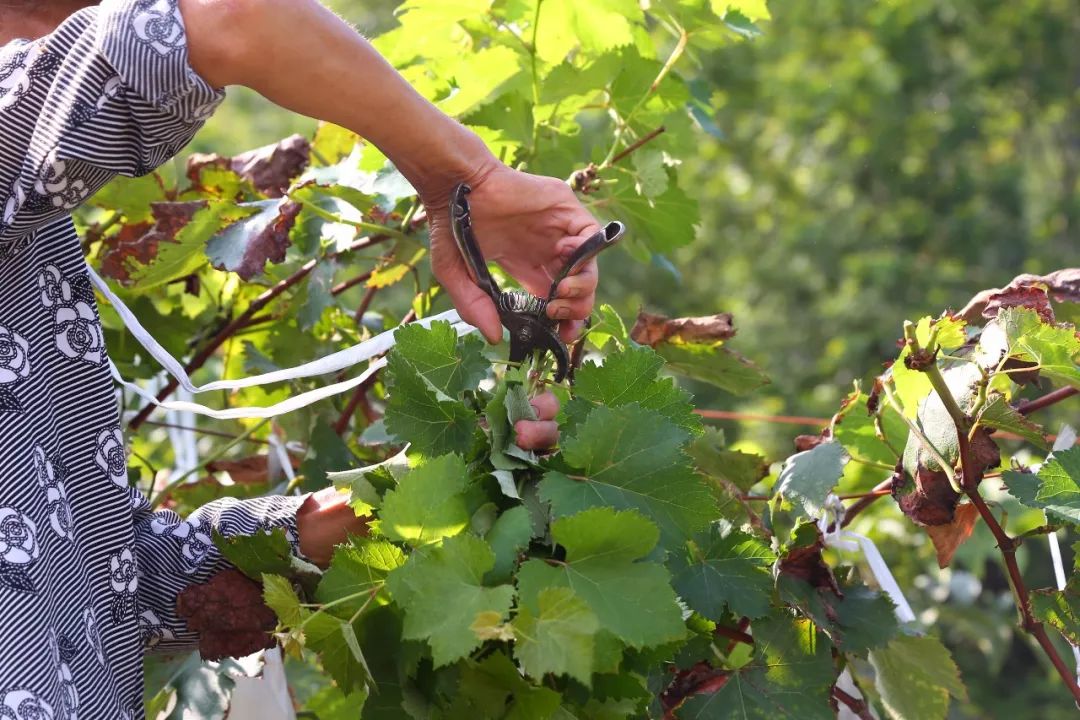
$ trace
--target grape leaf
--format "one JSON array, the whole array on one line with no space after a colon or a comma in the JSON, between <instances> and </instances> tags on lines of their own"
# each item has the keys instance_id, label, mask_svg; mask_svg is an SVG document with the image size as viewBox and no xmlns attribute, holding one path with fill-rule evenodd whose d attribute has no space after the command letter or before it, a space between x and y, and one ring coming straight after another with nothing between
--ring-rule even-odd
<instances>
[{"instance_id":1,"label":"grape leaf","mask_svg":"<svg viewBox=\"0 0 1080 720\"><path fill-rule=\"evenodd\" d=\"M175 242L160 243L154 261L144 265L131 260L129 275L132 291L138 294L144 294L151 290L196 272L208 262L204 251L207 241L224 225L248 214L232 204L224 202L211 202L203 209L198 211L186 225L175 235Z\"/></svg>"},{"instance_id":2,"label":"grape leaf","mask_svg":"<svg viewBox=\"0 0 1080 720\"><path fill-rule=\"evenodd\" d=\"M714 525L708 532L699 534L686 550L670 556L668 564L673 576L672 584L679 595L693 610L712 620L719 621L728 608L734 615L758 618L769 612L773 582L771 567L777 558L767 545L745 533L727 527L726 532Z\"/></svg>"},{"instance_id":3,"label":"grape leaf","mask_svg":"<svg viewBox=\"0 0 1080 720\"><path fill-rule=\"evenodd\" d=\"M615 407L636 403L646 409L655 411L683 429L696 433L701 427L701 420L693 411L689 394L677 387L672 379L660 377L664 364L663 359L652 350L645 347L628 347L605 357L602 366L590 361L577 371L575 379L575 396L566 409L572 427L583 421L593 407L600 405Z\"/></svg>"},{"instance_id":4,"label":"grape leaf","mask_svg":"<svg viewBox=\"0 0 1080 720\"><path fill-rule=\"evenodd\" d=\"M439 399L439 392L396 349L390 353L386 370L389 394L385 418L386 430L396 437L411 444L412 451L429 456L436 456L470 447L477 425L476 415L459 400Z\"/></svg>"},{"instance_id":5,"label":"grape leaf","mask_svg":"<svg viewBox=\"0 0 1080 720\"><path fill-rule=\"evenodd\" d=\"M666 192L651 198L638 193L634 184L626 181L621 181L614 187L610 212L621 218L636 231L635 236L645 239L650 249L655 252L669 252L691 242L695 236L695 227L699 219L699 209L696 201L691 198L675 183L671 182Z\"/></svg>"},{"instance_id":6,"label":"grape leaf","mask_svg":"<svg viewBox=\"0 0 1080 720\"><path fill-rule=\"evenodd\" d=\"M886 647L870 651L869 659L876 672L875 685L890 716L896 720L944 720L948 715L949 697L966 698L966 692L957 668L948 650L936 638L901 635L893 639Z\"/></svg>"},{"instance_id":7,"label":"grape leaf","mask_svg":"<svg viewBox=\"0 0 1080 720\"><path fill-rule=\"evenodd\" d=\"M537 56L548 63L561 63L572 49L579 45L586 54L598 54L633 42L632 21L639 23L644 19L639 5L631 0L596 0L586 3L569 0L535 0L540 6L536 19L537 23L535 39Z\"/></svg>"},{"instance_id":8,"label":"grape leaf","mask_svg":"<svg viewBox=\"0 0 1080 720\"><path fill-rule=\"evenodd\" d=\"M586 508L603 505L619 509L636 509L654 521L660 528L663 547L679 547L687 537L706 526L714 516L714 495L694 469L681 447L687 439L687 432L637 404L614 408L601 406L594 409L573 435L563 443L563 458L573 472L548 471L540 484L540 497L550 503L555 517L570 515Z\"/></svg>"},{"instance_id":9,"label":"grape leaf","mask_svg":"<svg viewBox=\"0 0 1080 720\"><path fill-rule=\"evenodd\" d=\"M261 580L263 574L278 575L288 575L293 567L293 553L284 531L278 528L269 533L257 533L250 535L223 536L215 530L213 534L213 541L227 561L253 580Z\"/></svg>"},{"instance_id":10,"label":"grape leaf","mask_svg":"<svg viewBox=\"0 0 1080 720\"><path fill-rule=\"evenodd\" d=\"M264 603L276 613L281 623L289 627L296 627L301 623L303 614L300 598L289 580L281 576L263 573L262 578Z\"/></svg>"},{"instance_id":11,"label":"grape leaf","mask_svg":"<svg viewBox=\"0 0 1080 720\"><path fill-rule=\"evenodd\" d=\"M318 653L323 667L346 694L363 688L370 675L365 660L357 642L354 627L348 623L330 614L318 613L307 619L304 626L305 646Z\"/></svg>"},{"instance_id":12,"label":"grape leaf","mask_svg":"<svg viewBox=\"0 0 1080 720\"><path fill-rule=\"evenodd\" d=\"M1055 451L1036 474L1013 471L1005 471L1003 478L1010 493L1026 506L1042 509L1060 520L1072 523L1080 523L1080 447L1074 447L1063 451Z\"/></svg>"},{"instance_id":13,"label":"grape leaf","mask_svg":"<svg viewBox=\"0 0 1080 720\"><path fill-rule=\"evenodd\" d=\"M511 585L483 586L483 576L494 567L495 555L482 539L465 534L445 539L443 543L416 550L405 564L390 573L386 581L394 599L405 612L403 635L406 639L423 640L430 645L435 666L440 667L463 657L480 645L481 640L471 628L480 613L495 613L503 619L509 611L514 595Z\"/></svg>"},{"instance_id":14,"label":"grape leaf","mask_svg":"<svg viewBox=\"0 0 1080 720\"><path fill-rule=\"evenodd\" d=\"M1080 339L1072 326L1056 326L1045 323L1035 311L1020 307L1011 307L1000 310L995 322L1003 331L1007 342L1009 355L1024 361L1036 363L1041 375L1054 381L1080 389L1080 369L1077 365L1077 359L1080 354Z\"/></svg>"},{"instance_id":15,"label":"grape leaf","mask_svg":"<svg viewBox=\"0 0 1080 720\"><path fill-rule=\"evenodd\" d=\"M713 693L693 696L675 713L680 720L746 720L750 718L765 720L833 720L835 713L828 702L837 673L832 660L831 647L824 635L809 621L782 617L771 617L753 623L754 644L752 660L730 675L720 689Z\"/></svg>"},{"instance_id":16,"label":"grape leaf","mask_svg":"<svg viewBox=\"0 0 1080 720\"><path fill-rule=\"evenodd\" d=\"M738 12L752 22L772 19L765 0L710 0L715 13L722 17L730 12Z\"/></svg>"},{"instance_id":17,"label":"grape leaf","mask_svg":"<svg viewBox=\"0 0 1080 720\"><path fill-rule=\"evenodd\" d=\"M768 475L768 464L762 456L724 448L722 433L712 428L707 428L704 434L688 446L687 451L700 471L708 476L720 479L730 484L742 492L747 492L756 484Z\"/></svg>"},{"instance_id":18,"label":"grape leaf","mask_svg":"<svg viewBox=\"0 0 1080 720\"><path fill-rule=\"evenodd\" d=\"M494 524L485 537L495 554L495 563L493 568L484 579L490 583L508 581L517 563L518 554L527 547L532 536L532 529L528 510L523 506L516 506L499 515Z\"/></svg>"},{"instance_id":19,"label":"grape leaf","mask_svg":"<svg viewBox=\"0 0 1080 720\"><path fill-rule=\"evenodd\" d=\"M322 604L336 603L329 611L344 618L352 617L366 604L371 607L370 598L383 588L387 574L405 562L405 556L398 547L386 541L363 538L353 538L350 544L340 545L335 549L330 567L326 570L316 590L315 599ZM350 600L342 601L352 596L357 596Z\"/></svg>"},{"instance_id":20,"label":"grape leaf","mask_svg":"<svg viewBox=\"0 0 1080 720\"><path fill-rule=\"evenodd\" d=\"M440 321L431 324L429 329L417 324L404 325L394 333L395 345L392 357L408 365L434 388L448 398L456 399L467 390L475 390L480 381L486 377L490 364L482 355L484 343L475 333L459 338L451 323Z\"/></svg>"},{"instance_id":21,"label":"grape leaf","mask_svg":"<svg viewBox=\"0 0 1080 720\"><path fill-rule=\"evenodd\" d=\"M527 605L523 606L513 623L515 637L514 656L520 663L523 671L540 682L546 674L567 675L588 686L593 670L594 637L599 628L597 618L588 605L569 588L555 587L540 590L537 600L538 611L535 615Z\"/></svg>"},{"instance_id":22,"label":"grape leaf","mask_svg":"<svg viewBox=\"0 0 1080 720\"><path fill-rule=\"evenodd\" d=\"M1043 450L1049 449L1041 427L1020 413L1008 403L1005 397L1000 394L995 394L988 404L983 408L976 419L976 423L983 426L1016 434Z\"/></svg>"},{"instance_id":23,"label":"grape leaf","mask_svg":"<svg viewBox=\"0 0 1080 720\"><path fill-rule=\"evenodd\" d=\"M824 509L826 498L840 479L848 457L842 446L835 442L824 442L810 450L795 454L787 459L777 482L777 490L785 499L799 503L810 517L818 517Z\"/></svg>"},{"instance_id":24,"label":"grape leaf","mask_svg":"<svg viewBox=\"0 0 1080 720\"><path fill-rule=\"evenodd\" d=\"M337 264L332 260L325 260L316 265L306 280L303 298L297 313L297 318L300 329L309 332L320 320L324 311L333 304L334 300L331 292L334 282L334 277L337 270Z\"/></svg>"},{"instance_id":25,"label":"grape leaf","mask_svg":"<svg viewBox=\"0 0 1080 720\"><path fill-rule=\"evenodd\" d=\"M865 410L867 397L863 392L848 399L847 404L852 406L833 427L833 437L848 453L854 459L893 465L899 459L894 448L904 448L909 430L903 419L892 405L885 406L881 411L879 416L884 435L889 444L878 437L873 416Z\"/></svg>"},{"instance_id":26,"label":"grape leaf","mask_svg":"<svg viewBox=\"0 0 1080 720\"><path fill-rule=\"evenodd\" d=\"M1080 594L1076 581L1072 580L1066 586L1065 590L1060 591L1051 589L1035 590L1031 592L1031 599L1032 611L1036 618L1056 628L1071 643L1075 645L1080 644Z\"/></svg>"},{"instance_id":27,"label":"grape leaf","mask_svg":"<svg viewBox=\"0 0 1080 720\"><path fill-rule=\"evenodd\" d=\"M496 651L477 662L469 662L461 664L457 692L447 716L448 720L477 720L481 718L499 718L503 720L546 720L561 717L555 714L559 709L561 696L550 688L533 686L524 679L519 670L506 654Z\"/></svg>"},{"instance_id":28,"label":"grape leaf","mask_svg":"<svg viewBox=\"0 0 1080 720\"><path fill-rule=\"evenodd\" d=\"M659 534L655 525L636 511L617 512L609 508L595 508L552 522L551 535L566 551L566 562L555 567L535 558L523 564L517 574L521 605L536 615L540 613L539 596L544 589L555 587L571 587L596 615L602 629L607 630L631 647L648 647L683 638L686 634L667 570L657 563L642 561L655 547Z\"/></svg>"},{"instance_id":29,"label":"grape leaf","mask_svg":"<svg viewBox=\"0 0 1080 720\"><path fill-rule=\"evenodd\" d=\"M839 582L840 597L829 588L818 588L790 574L782 573L776 582L782 600L798 607L816 622L819 627L826 631L837 647L846 652L859 652L884 646L896 635L898 628L894 606L887 596L862 584Z\"/></svg>"},{"instance_id":30,"label":"grape leaf","mask_svg":"<svg viewBox=\"0 0 1080 720\"><path fill-rule=\"evenodd\" d=\"M711 384L735 395L745 395L769 383L769 378L752 362L719 343L711 345L704 344L663 343L656 350L665 361L668 369L690 378Z\"/></svg>"},{"instance_id":31,"label":"grape leaf","mask_svg":"<svg viewBox=\"0 0 1080 720\"><path fill-rule=\"evenodd\" d=\"M216 269L236 272L243 280L250 280L264 271L266 262L280 263L285 260L286 252L290 244L289 234L303 205L288 199L258 201L237 206L252 212L249 216L230 225L210 239L206 246L206 254Z\"/></svg>"},{"instance_id":32,"label":"grape leaf","mask_svg":"<svg viewBox=\"0 0 1080 720\"><path fill-rule=\"evenodd\" d=\"M459 533L468 526L470 515L463 495L469 479L464 461L457 455L450 454L429 460L402 477L397 488L384 496L380 516L380 530L388 539L406 542L416 548Z\"/></svg>"}]
</instances>

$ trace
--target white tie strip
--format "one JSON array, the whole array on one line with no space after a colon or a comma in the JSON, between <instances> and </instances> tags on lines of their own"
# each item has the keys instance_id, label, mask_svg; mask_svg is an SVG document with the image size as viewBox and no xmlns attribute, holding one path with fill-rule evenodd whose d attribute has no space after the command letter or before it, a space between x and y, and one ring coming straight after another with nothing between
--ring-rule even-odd
<instances>
[{"instance_id":1,"label":"white tie strip","mask_svg":"<svg viewBox=\"0 0 1080 720\"><path fill-rule=\"evenodd\" d=\"M112 305L130 332L158 363L177 381L180 387L193 394L224 390L235 390L338 372L386 353L395 343L394 334L397 328L391 329L351 347L298 366L235 380L220 380L199 386L194 384L179 361L154 339L125 304L111 290L102 278L88 265L89 277L96 288ZM262 419L279 416L357 387L386 365L385 357L371 363L363 373L357 377L305 392L268 407L245 407L214 409L191 401L175 400L159 401L154 393L123 378L114 364L110 363L110 370L115 382L162 409L196 413L220 420L251 418ZM452 310L414 322L427 328L435 321L449 321L459 336L476 330L462 320L456 311Z\"/></svg>"}]
</instances>

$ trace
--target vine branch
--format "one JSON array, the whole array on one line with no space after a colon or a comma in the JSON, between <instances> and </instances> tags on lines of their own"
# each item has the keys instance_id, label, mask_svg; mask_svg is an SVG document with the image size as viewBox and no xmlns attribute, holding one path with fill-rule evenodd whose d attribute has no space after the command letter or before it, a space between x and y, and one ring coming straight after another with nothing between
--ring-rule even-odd
<instances>
[{"instance_id":1,"label":"vine branch","mask_svg":"<svg viewBox=\"0 0 1080 720\"><path fill-rule=\"evenodd\" d=\"M1029 415L1037 411L1053 405L1070 397L1077 395L1080 391L1072 387L1064 387L1049 393L1041 397L1020 404L1016 409L1021 415Z\"/></svg>"},{"instance_id":2,"label":"vine branch","mask_svg":"<svg viewBox=\"0 0 1080 720\"><path fill-rule=\"evenodd\" d=\"M1007 570L1020 617L1022 628L1036 639L1078 704L1080 704L1080 689L1075 676L1068 668L1047 634L1043 623L1034 617L1031 607L1030 594L1016 560L1016 550L1020 543L1014 538L1008 535L986 504L979 491L979 472L972 451L967 430L971 420L964 414L946 383L935 360L923 369L956 425L961 474L961 485L963 492L975 507L995 539ZM908 339L914 353L921 349L917 338L913 334ZM936 351L936 347L929 347L928 351L933 355Z\"/></svg>"},{"instance_id":3,"label":"vine branch","mask_svg":"<svg viewBox=\"0 0 1080 720\"><path fill-rule=\"evenodd\" d=\"M862 720L874 720L874 717L864 699L854 697L839 687L834 686L832 694L835 699L846 706L857 716Z\"/></svg>"}]
</instances>

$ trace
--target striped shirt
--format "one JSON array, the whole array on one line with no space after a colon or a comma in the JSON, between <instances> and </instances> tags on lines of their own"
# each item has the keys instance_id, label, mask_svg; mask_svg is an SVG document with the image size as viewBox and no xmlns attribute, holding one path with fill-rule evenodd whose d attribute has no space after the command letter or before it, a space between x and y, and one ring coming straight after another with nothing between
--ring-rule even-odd
<instances>
[{"instance_id":1,"label":"striped shirt","mask_svg":"<svg viewBox=\"0 0 1080 720\"><path fill-rule=\"evenodd\" d=\"M175 0L107 0L70 17L52 34L35 42L16 41L0 48L0 717L4 720L99 720L143 717L142 656L145 648L173 651L190 649L197 639L175 612L177 594L226 566L210 539L213 529L230 536L282 525L295 537L295 513L304 498L222 499L183 519L171 511L153 511L144 497L129 485L118 409L110 378L102 328L70 212L115 176L147 174L182 149L223 98L189 67L183 23Z\"/></svg>"}]
</instances>

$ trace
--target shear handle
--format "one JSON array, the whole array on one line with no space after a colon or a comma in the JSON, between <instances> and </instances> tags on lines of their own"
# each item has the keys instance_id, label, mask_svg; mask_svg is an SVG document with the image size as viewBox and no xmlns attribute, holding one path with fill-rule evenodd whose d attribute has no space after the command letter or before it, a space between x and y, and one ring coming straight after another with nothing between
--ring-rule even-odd
<instances>
[{"instance_id":1,"label":"shear handle","mask_svg":"<svg viewBox=\"0 0 1080 720\"><path fill-rule=\"evenodd\" d=\"M494 300L499 296L500 289L488 270L486 261L481 252L471 224L470 209L467 196L472 190L466 183L459 183L452 194L449 209L453 236L473 281L481 290Z\"/></svg>"},{"instance_id":2,"label":"shear handle","mask_svg":"<svg viewBox=\"0 0 1080 720\"><path fill-rule=\"evenodd\" d=\"M560 282L567 277L579 271L584 265L595 257L602 251L614 245L625 232L625 225L617 221L612 221L581 244L569 258L563 268L554 279L550 288L548 298L549 302L555 298Z\"/></svg>"}]
</instances>

